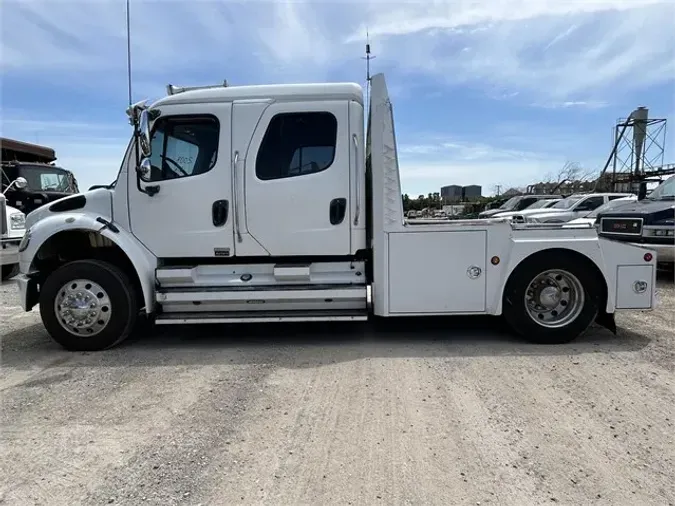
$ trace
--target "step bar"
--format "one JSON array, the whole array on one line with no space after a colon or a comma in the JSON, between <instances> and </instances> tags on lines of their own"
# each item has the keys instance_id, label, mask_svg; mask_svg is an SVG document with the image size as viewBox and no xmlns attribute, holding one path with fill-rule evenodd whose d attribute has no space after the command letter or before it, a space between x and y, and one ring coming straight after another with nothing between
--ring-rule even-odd
<instances>
[{"instance_id":1,"label":"step bar","mask_svg":"<svg viewBox=\"0 0 675 506\"><path fill-rule=\"evenodd\" d=\"M188 324L215 324L256 323L305 322L346 321L368 321L368 312L340 311L307 311L300 314L296 312L259 312L223 313L177 313L159 314L154 322L159 325Z\"/></svg>"},{"instance_id":2,"label":"step bar","mask_svg":"<svg viewBox=\"0 0 675 506\"><path fill-rule=\"evenodd\" d=\"M343 311L366 311L368 306L366 286L362 286L300 287L296 286L283 288L276 286L244 291L240 288L220 287L173 289L158 290L156 297L162 313L224 313L243 312L266 313L279 311L283 312L296 311L326 311L330 312Z\"/></svg>"}]
</instances>

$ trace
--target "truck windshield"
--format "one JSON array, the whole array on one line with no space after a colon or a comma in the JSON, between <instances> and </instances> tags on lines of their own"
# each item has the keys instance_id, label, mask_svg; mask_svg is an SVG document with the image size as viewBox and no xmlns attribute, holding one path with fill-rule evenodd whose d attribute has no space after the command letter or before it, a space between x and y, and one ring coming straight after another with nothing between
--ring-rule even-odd
<instances>
[{"instance_id":1,"label":"truck windshield","mask_svg":"<svg viewBox=\"0 0 675 506\"><path fill-rule=\"evenodd\" d=\"M651 193L647 198L651 200L675 200L675 176L672 176L656 188Z\"/></svg>"},{"instance_id":2,"label":"truck windshield","mask_svg":"<svg viewBox=\"0 0 675 506\"><path fill-rule=\"evenodd\" d=\"M530 209L535 209L549 207L555 201L544 199L540 200L539 200L527 207L528 211Z\"/></svg>"},{"instance_id":3,"label":"truck windshield","mask_svg":"<svg viewBox=\"0 0 675 506\"><path fill-rule=\"evenodd\" d=\"M632 199L625 198L620 198L611 201L595 209L585 216L585 218L594 218L598 216L598 214L602 213L620 206L624 204L628 201L631 201Z\"/></svg>"},{"instance_id":4,"label":"truck windshield","mask_svg":"<svg viewBox=\"0 0 675 506\"><path fill-rule=\"evenodd\" d=\"M513 210L521 199L521 197L517 196L511 198L501 205L498 209L505 210Z\"/></svg>"},{"instance_id":5,"label":"truck windshield","mask_svg":"<svg viewBox=\"0 0 675 506\"><path fill-rule=\"evenodd\" d=\"M560 200L550 207L553 209L568 209L581 199L581 197L568 197L568 198Z\"/></svg>"},{"instance_id":6,"label":"truck windshield","mask_svg":"<svg viewBox=\"0 0 675 506\"><path fill-rule=\"evenodd\" d=\"M25 178L28 182L28 190L33 191L43 191L72 192L70 180L67 171L49 166L26 165L22 165L19 170L19 175Z\"/></svg>"}]
</instances>

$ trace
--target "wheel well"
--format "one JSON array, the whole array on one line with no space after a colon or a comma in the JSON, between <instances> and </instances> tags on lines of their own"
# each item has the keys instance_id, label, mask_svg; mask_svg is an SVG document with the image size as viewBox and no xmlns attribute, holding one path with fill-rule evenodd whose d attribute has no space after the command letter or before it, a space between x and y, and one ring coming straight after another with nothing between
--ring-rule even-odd
<instances>
[{"instance_id":1,"label":"wheel well","mask_svg":"<svg viewBox=\"0 0 675 506\"><path fill-rule=\"evenodd\" d=\"M585 255L576 251L563 248L551 248L534 253L521 260L509 277L506 283L507 287L511 279L518 274L520 267L524 265L529 261L541 259L553 254L564 255L574 259L574 261L584 265L595 275L598 287L600 288L599 298L599 310L604 313L606 305L608 293L608 289L606 281L602 273L596 264L589 258ZM503 291L507 294L507 289Z\"/></svg>"},{"instance_id":2,"label":"wheel well","mask_svg":"<svg viewBox=\"0 0 675 506\"><path fill-rule=\"evenodd\" d=\"M68 230L53 235L42 244L35 255L30 270L40 272L37 278L39 284L43 284L47 277L58 268L66 263L77 260L90 259L95 259L107 262L121 269L129 278L138 296L139 301L143 300L143 293L139 277L133 264L124 251L115 243L97 232L86 230Z\"/></svg>"}]
</instances>

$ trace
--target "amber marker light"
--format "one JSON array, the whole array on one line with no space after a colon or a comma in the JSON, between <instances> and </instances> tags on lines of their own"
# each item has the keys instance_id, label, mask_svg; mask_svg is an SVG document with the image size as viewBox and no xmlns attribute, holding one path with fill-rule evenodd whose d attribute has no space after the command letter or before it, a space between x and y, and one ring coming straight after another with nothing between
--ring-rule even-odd
<instances>
[{"instance_id":1,"label":"amber marker light","mask_svg":"<svg viewBox=\"0 0 675 506\"><path fill-rule=\"evenodd\" d=\"M500 262L500 258L497 256L493 256L491 259L492 266L493 265L498 265Z\"/></svg>"}]
</instances>

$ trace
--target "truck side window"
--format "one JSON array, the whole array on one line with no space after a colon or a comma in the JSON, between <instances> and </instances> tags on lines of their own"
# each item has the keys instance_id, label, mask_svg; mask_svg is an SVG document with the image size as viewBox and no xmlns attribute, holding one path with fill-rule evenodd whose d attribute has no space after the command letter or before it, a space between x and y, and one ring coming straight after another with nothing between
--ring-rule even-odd
<instances>
[{"instance_id":1,"label":"truck side window","mask_svg":"<svg viewBox=\"0 0 675 506\"><path fill-rule=\"evenodd\" d=\"M333 162L335 155L337 135L337 121L334 115L328 112L305 112L303 113L282 113L274 116L271 121L263 138L256 160L256 176L262 180L271 180L304 175L325 171Z\"/></svg>"},{"instance_id":2,"label":"truck side window","mask_svg":"<svg viewBox=\"0 0 675 506\"><path fill-rule=\"evenodd\" d=\"M206 173L214 167L217 158L219 131L219 124L215 117L209 116L200 116L180 117L176 116L157 119L154 127L151 140L152 154L150 158L152 166L151 181L158 181L191 176Z\"/></svg>"}]
</instances>

